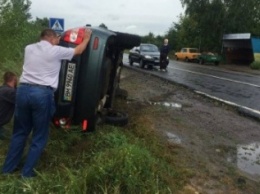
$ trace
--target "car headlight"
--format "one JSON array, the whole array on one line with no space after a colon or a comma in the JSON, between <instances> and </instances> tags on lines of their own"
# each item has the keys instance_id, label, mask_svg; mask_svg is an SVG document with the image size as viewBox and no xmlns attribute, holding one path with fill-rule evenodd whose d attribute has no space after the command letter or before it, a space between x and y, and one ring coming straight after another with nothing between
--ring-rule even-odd
<instances>
[{"instance_id":1,"label":"car headlight","mask_svg":"<svg viewBox=\"0 0 260 194\"><path fill-rule=\"evenodd\" d=\"M148 55L143 56L147 59L151 59L153 58L149 55Z\"/></svg>"}]
</instances>

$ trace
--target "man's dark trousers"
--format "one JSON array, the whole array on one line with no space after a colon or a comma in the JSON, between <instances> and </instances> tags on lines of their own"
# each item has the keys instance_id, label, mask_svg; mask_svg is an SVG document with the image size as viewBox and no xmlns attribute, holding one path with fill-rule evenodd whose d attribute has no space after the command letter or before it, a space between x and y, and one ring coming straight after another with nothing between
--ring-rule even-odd
<instances>
[{"instance_id":1,"label":"man's dark trousers","mask_svg":"<svg viewBox=\"0 0 260 194\"><path fill-rule=\"evenodd\" d=\"M9 149L3 168L2 173L11 173L16 169L20 162L26 143L28 137L32 130L32 140L25 163L22 172L22 177L31 177L35 175L34 168L41 155L41 154L47 143L49 132L49 123L53 114L55 110L53 95L53 91L51 88L39 86L31 85L20 85L17 90L16 105L14 117L14 128L12 137Z\"/></svg>"}]
</instances>

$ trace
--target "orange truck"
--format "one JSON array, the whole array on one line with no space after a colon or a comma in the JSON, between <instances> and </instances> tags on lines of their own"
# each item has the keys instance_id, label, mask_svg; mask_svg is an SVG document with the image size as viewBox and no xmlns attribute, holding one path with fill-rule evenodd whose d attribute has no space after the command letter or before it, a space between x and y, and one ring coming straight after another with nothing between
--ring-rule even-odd
<instances>
[{"instance_id":1,"label":"orange truck","mask_svg":"<svg viewBox=\"0 0 260 194\"><path fill-rule=\"evenodd\" d=\"M199 49L195 48L182 48L180 51L175 53L175 59L178 60L183 60L187 62L192 61L196 61L198 60L198 56L202 53L199 52Z\"/></svg>"}]
</instances>

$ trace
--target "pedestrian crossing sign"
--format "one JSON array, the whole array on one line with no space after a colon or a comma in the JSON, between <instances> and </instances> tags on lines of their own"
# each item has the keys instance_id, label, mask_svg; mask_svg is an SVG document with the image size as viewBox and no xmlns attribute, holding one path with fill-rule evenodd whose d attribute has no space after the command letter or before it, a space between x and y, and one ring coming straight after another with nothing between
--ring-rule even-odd
<instances>
[{"instance_id":1,"label":"pedestrian crossing sign","mask_svg":"<svg viewBox=\"0 0 260 194\"><path fill-rule=\"evenodd\" d=\"M58 18L50 18L49 21L49 28L50 28L55 31L59 33L62 33L64 30L64 19Z\"/></svg>"}]
</instances>

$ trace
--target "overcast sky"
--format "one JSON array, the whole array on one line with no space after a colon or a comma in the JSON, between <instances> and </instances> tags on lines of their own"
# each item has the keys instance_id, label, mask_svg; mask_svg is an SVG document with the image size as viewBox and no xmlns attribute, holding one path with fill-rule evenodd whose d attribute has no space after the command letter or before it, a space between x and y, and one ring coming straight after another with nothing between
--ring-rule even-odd
<instances>
[{"instance_id":1,"label":"overcast sky","mask_svg":"<svg viewBox=\"0 0 260 194\"><path fill-rule=\"evenodd\" d=\"M164 35L172 25L173 22L179 21L179 15L184 12L184 11L179 0L85 0L32 0L31 10L30 11L34 19L35 17L44 18L42 17L52 18L63 18L65 22L65 30L70 28L82 26L86 24L90 24L93 26L99 26L102 22L110 29L116 31L138 34L139 35L146 35L150 32L156 35Z\"/></svg>"}]
</instances>

